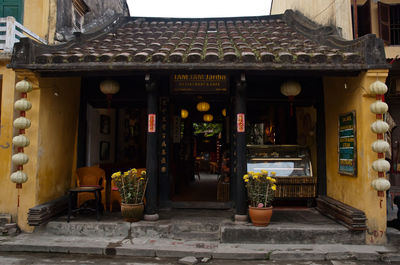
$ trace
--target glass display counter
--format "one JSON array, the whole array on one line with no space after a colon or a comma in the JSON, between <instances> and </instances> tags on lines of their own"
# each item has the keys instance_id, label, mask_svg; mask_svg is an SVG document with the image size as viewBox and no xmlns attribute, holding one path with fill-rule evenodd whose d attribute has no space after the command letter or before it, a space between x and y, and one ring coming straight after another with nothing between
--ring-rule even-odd
<instances>
[{"instance_id":1,"label":"glass display counter","mask_svg":"<svg viewBox=\"0 0 400 265\"><path fill-rule=\"evenodd\" d=\"M247 171L260 172L263 170L276 173L277 185L277 189L275 193L275 198L314 198L316 195L316 177L313 176L310 153L307 147L296 145L247 145Z\"/></svg>"}]
</instances>

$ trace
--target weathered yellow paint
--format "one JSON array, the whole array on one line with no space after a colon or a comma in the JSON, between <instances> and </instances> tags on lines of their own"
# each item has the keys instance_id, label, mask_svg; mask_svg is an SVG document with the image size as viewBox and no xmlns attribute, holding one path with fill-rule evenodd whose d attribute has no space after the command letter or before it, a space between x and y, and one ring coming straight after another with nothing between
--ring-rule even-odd
<instances>
[{"instance_id":1,"label":"weathered yellow paint","mask_svg":"<svg viewBox=\"0 0 400 265\"><path fill-rule=\"evenodd\" d=\"M41 88L41 98L40 103L41 107L38 133L39 137L38 164L38 178L37 193L38 203L42 203L61 196L65 194L70 187L73 170L75 163L76 144L78 125L80 94L80 78L42 78L38 81ZM55 89L59 93L59 97L54 95Z\"/></svg>"},{"instance_id":2,"label":"weathered yellow paint","mask_svg":"<svg viewBox=\"0 0 400 265\"><path fill-rule=\"evenodd\" d=\"M31 31L35 33L44 39L48 39L49 35L49 28L52 27L49 22L50 22L49 18L52 16L56 16L56 13L50 14L50 4L51 0L24 0L24 8L23 25Z\"/></svg>"},{"instance_id":3,"label":"weathered yellow paint","mask_svg":"<svg viewBox=\"0 0 400 265\"><path fill-rule=\"evenodd\" d=\"M377 177L377 173L371 169L372 162L377 158L377 154L372 151L371 146L372 142L376 140L376 135L371 131L370 126L376 119L374 114L370 112L370 104L374 102L376 98L369 96L369 86L378 79L384 82L388 72L387 70L371 70L356 77L336 78L338 77L324 77L325 108L326 118L326 162L327 184L327 195L335 199L359 209L365 212L367 219L366 243L371 244L382 244L386 242L386 198L377 197L377 193L371 186L371 182ZM342 175L338 173L338 115L354 110L356 111L357 149L357 176L352 176ZM347 88L343 85L347 83Z\"/></svg>"},{"instance_id":4,"label":"weathered yellow paint","mask_svg":"<svg viewBox=\"0 0 400 265\"><path fill-rule=\"evenodd\" d=\"M347 0L325 1L327 0L312 0L314 1L306 0L274 0L272 3L271 14L279 14L284 13L286 9L291 9L299 11L307 17L313 21L319 24L329 26L333 25L340 28L342 37L349 40L353 38L352 28L351 11L351 1Z\"/></svg>"},{"instance_id":5,"label":"weathered yellow paint","mask_svg":"<svg viewBox=\"0 0 400 265\"><path fill-rule=\"evenodd\" d=\"M0 213L9 213L16 217L16 210L17 194L15 190L15 185L10 180L11 165L12 145L13 130L14 110L13 111L14 98L15 72L6 68L5 64L9 62L1 62L0 71L2 86L1 118L0 133L0 166L1 170L0 175L0 185L1 189L0 198Z\"/></svg>"}]
</instances>

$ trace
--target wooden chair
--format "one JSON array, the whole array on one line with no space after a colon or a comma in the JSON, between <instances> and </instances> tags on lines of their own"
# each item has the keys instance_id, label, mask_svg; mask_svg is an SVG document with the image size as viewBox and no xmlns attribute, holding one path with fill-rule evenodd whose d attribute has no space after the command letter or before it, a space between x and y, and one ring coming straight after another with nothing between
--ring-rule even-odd
<instances>
[{"instance_id":1,"label":"wooden chair","mask_svg":"<svg viewBox=\"0 0 400 265\"><path fill-rule=\"evenodd\" d=\"M109 204L110 202L109 208L110 206L110 212L114 211L113 210L113 204L115 203L119 203L117 204L121 205L121 199L120 194L118 188L115 184L113 180L112 179L111 184L110 199ZM137 170L137 174L141 174L141 172L147 170L144 168L140 168L138 169Z\"/></svg>"},{"instance_id":2,"label":"wooden chair","mask_svg":"<svg viewBox=\"0 0 400 265\"><path fill-rule=\"evenodd\" d=\"M104 209L106 199L105 196L105 189L106 185L105 176L105 171L98 167L83 167L76 170L77 180L77 187L101 187L103 188L101 192L102 202ZM77 207L79 207L85 202L89 200L95 199L93 193L79 193L77 199Z\"/></svg>"}]
</instances>

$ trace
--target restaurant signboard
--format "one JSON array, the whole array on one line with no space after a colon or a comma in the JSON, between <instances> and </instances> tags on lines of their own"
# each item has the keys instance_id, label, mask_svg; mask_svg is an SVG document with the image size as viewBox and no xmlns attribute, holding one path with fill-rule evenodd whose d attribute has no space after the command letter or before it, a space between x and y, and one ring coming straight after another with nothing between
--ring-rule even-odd
<instances>
[{"instance_id":1,"label":"restaurant signboard","mask_svg":"<svg viewBox=\"0 0 400 265\"><path fill-rule=\"evenodd\" d=\"M173 74L170 78L171 89L172 93L194 93L198 94L205 93L226 93L228 90L228 79L227 75L223 74Z\"/></svg>"},{"instance_id":2,"label":"restaurant signboard","mask_svg":"<svg viewBox=\"0 0 400 265\"><path fill-rule=\"evenodd\" d=\"M353 111L339 116L338 124L339 128L338 132L339 134L338 152L339 158L339 173L342 174L357 176L357 163L356 156L357 152L356 145L356 118L355 111Z\"/></svg>"}]
</instances>

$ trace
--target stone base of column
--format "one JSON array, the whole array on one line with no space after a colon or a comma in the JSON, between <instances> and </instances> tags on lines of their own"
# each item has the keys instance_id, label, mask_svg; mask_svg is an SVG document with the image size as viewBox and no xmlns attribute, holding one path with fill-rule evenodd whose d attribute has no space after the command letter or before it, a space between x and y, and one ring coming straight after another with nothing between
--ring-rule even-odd
<instances>
[{"instance_id":1,"label":"stone base of column","mask_svg":"<svg viewBox=\"0 0 400 265\"><path fill-rule=\"evenodd\" d=\"M159 220L159 216L156 212L156 214L145 214L144 216L144 220L147 221L155 221Z\"/></svg>"},{"instance_id":2,"label":"stone base of column","mask_svg":"<svg viewBox=\"0 0 400 265\"><path fill-rule=\"evenodd\" d=\"M243 215L235 214L234 217L235 223L241 224L243 223L247 223L248 221L248 217L247 215Z\"/></svg>"}]
</instances>

